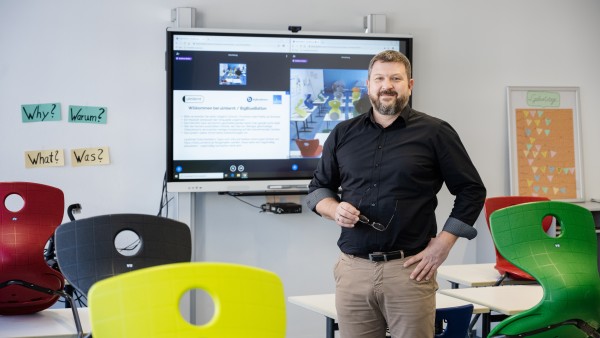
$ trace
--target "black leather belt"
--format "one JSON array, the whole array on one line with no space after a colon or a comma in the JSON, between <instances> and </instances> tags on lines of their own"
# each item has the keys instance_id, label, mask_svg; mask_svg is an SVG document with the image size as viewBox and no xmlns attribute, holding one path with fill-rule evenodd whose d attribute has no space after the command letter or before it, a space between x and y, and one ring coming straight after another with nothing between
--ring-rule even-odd
<instances>
[{"instance_id":1,"label":"black leather belt","mask_svg":"<svg viewBox=\"0 0 600 338\"><path fill-rule=\"evenodd\" d=\"M387 261L404 258L409 256L413 256L423 250L421 249L413 249L411 250L400 250L388 252L375 252L367 254L354 254L353 256L369 260L374 262Z\"/></svg>"}]
</instances>

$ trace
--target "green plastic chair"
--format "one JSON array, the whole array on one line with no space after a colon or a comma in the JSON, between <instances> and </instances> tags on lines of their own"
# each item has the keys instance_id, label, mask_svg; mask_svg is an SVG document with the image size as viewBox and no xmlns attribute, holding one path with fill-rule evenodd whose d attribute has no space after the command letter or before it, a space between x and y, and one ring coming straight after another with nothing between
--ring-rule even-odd
<instances>
[{"instance_id":1,"label":"green plastic chair","mask_svg":"<svg viewBox=\"0 0 600 338\"><path fill-rule=\"evenodd\" d=\"M228 263L190 262L169 264L146 268L122 274L99 281L92 286L89 292L89 309L92 333L94 338L140 337L171 338L203 337L208 338L284 338L286 326L284 289L280 278L273 272L253 267ZM214 314L207 323L200 325L191 324L183 318L179 306L180 300L185 293L194 289L201 289L211 296L214 304Z\"/></svg>"},{"instance_id":2,"label":"green plastic chair","mask_svg":"<svg viewBox=\"0 0 600 338\"><path fill-rule=\"evenodd\" d=\"M534 277L542 285L544 292L543 299L533 308L503 320L491 331L488 337L574 338L585 337L600 337L598 330L600 326L600 279L598 271L597 242L593 217L590 211L574 204L554 201L526 203L498 210L490 215L490 224L492 236L498 251L509 261ZM542 220L547 216L555 217L561 233L555 237L548 236L542 229Z\"/></svg>"}]
</instances>

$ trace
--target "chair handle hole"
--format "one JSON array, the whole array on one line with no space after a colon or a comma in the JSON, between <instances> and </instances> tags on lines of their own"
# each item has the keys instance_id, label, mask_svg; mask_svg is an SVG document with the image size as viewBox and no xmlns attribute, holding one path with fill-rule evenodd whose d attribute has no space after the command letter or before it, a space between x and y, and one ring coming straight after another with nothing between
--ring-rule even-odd
<instances>
[{"instance_id":1,"label":"chair handle hole","mask_svg":"<svg viewBox=\"0 0 600 338\"><path fill-rule=\"evenodd\" d=\"M122 230L115 236L114 243L115 248L119 254L129 257L134 256L138 254L142 248L142 240L140 236L134 231L130 230Z\"/></svg>"},{"instance_id":2,"label":"chair handle hole","mask_svg":"<svg viewBox=\"0 0 600 338\"><path fill-rule=\"evenodd\" d=\"M21 195L14 193L13 193L5 197L4 204L5 208L12 212L18 212L22 210L25 204L25 202Z\"/></svg>"},{"instance_id":3,"label":"chair handle hole","mask_svg":"<svg viewBox=\"0 0 600 338\"><path fill-rule=\"evenodd\" d=\"M179 305L180 313L185 320L189 323L198 326L207 325L213 318L215 314L215 304L213 299L205 290L198 288L187 290L180 300ZM188 313L190 308L189 303L191 299L195 299L196 303L196 308L203 310L196 313L195 323L189 318Z\"/></svg>"}]
</instances>

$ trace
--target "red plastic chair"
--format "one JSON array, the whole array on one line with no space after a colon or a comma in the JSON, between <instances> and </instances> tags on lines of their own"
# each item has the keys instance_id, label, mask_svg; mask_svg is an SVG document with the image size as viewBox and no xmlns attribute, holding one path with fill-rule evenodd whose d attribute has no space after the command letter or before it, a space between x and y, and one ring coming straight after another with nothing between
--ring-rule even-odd
<instances>
[{"instance_id":1,"label":"red plastic chair","mask_svg":"<svg viewBox=\"0 0 600 338\"><path fill-rule=\"evenodd\" d=\"M301 153L302 157L316 157L322 154L323 146L318 143L321 142L317 139L296 139L296 143Z\"/></svg>"},{"instance_id":2,"label":"red plastic chair","mask_svg":"<svg viewBox=\"0 0 600 338\"><path fill-rule=\"evenodd\" d=\"M489 228L490 224L490 216L494 211L514 205L532 202L545 201L549 201L549 199L545 197L527 196L502 196L498 197L492 197L486 199L484 206L485 217ZM496 263L495 267L501 275L505 274L512 279L523 280L535 280L535 278L517 267L508 261L500 254L495 247L496 257ZM542 229L546 232L551 228L553 217L546 217L542 222Z\"/></svg>"},{"instance_id":3,"label":"red plastic chair","mask_svg":"<svg viewBox=\"0 0 600 338\"><path fill-rule=\"evenodd\" d=\"M64 210L64 196L62 190L49 186L40 184L24 182L0 182L0 315L14 315L34 313L50 307L57 301L63 291L65 283L62 274L48 265L44 256L44 249L46 244L57 226L62 222ZM12 195L19 195L25 203L20 210L12 211L7 208L6 203L7 198Z\"/></svg>"}]
</instances>

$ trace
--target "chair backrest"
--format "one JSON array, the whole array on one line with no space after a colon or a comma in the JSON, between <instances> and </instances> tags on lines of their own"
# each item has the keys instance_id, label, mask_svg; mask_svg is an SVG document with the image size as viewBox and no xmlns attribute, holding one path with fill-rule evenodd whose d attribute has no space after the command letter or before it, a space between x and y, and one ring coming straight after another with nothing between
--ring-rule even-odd
<instances>
[{"instance_id":1,"label":"chair backrest","mask_svg":"<svg viewBox=\"0 0 600 338\"><path fill-rule=\"evenodd\" d=\"M514 335L539 329L545 331L530 337L566 337L570 338L587 337L583 332L573 325L563 325L574 319L591 326L592 330L597 329L600 324L600 281L597 263L597 241L593 216L589 210L571 203L553 201L522 204L502 209L493 213L490 218L492 236L497 248L504 257L517 266L532 275L543 286L544 292L542 300L533 308L508 318L497 325L490 333L489 337L500 335ZM557 237L549 236L541 230L541 221L548 216L553 216L562 229Z\"/></svg>"},{"instance_id":2,"label":"chair backrest","mask_svg":"<svg viewBox=\"0 0 600 338\"><path fill-rule=\"evenodd\" d=\"M466 305L436 309L436 316L435 318L436 322L445 322L445 326L442 332L435 334L434 338L464 338L468 336L468 331L474 307L471 303Z\"/></svg>"},{"instance_id":3,"label":"chair backrest","mask_svg":"<svg viewBox=\"0 0 600 338\"><path fill-rule=\"evenodd\" d=\"M305 157L314 157L319 156L322 152L322 146L318 143L320 143L319 139L296 139L296 143L299 149L302 156Z\"/></svg>"},{"instance_id":4,"label":"chair backrest","mask_svg":"<svg viewBox=\"0 0 600 338\"><path fill-rule=\"evenodd\" d=\"M0 182L0 247L0 284L15 280L20 280L53 290L62 290L64 286L64 279L61 273L50 267L47 263L44 256L44 249L53 232L62 221L64 212L64 195L60 189L45 185L27 182ZM35 290L17 285L8 285L0 288L0 315L26 314L41 311L51 306L58 300L59 296L50 294L45 294ZM24 201L21 210L8 210L6 203L7 198L12 195L19 196Z\"/></svg>"},{"instance_id":5,"label":"chair backrest","mask_svg":"<svg viewBox=\"0 0 600 338\"><path fill-rule=\"evenodd\" d=\"M227 263L195 262L163 265L139 270L100 281L91 288L89 295L89 310L92 330L94 338L139 337L167 338L181 337L231 338L235 337L254 338L285 338L286 318L286 311L283 285L279 277L273 272L253 267ZM186 292L199 288L204 291L212 298L214 305L214 315L207 323L199 325L194 325L185 320L180 312L179 301Z\"/></svg>"},{"instance_id":6,"label":"chair backrest","mask_svg":"<svg viewBox=\"0 0 600 338\"><path fill-rule=\"evenodd\" d=\"M179 262L189 262L191 258L191 236L189 227L185 224L168 218L141 214L112 214L92 217L61 224L55 231L56 255L59 267L66 279L79 291L84 294L88 293L90 287L97 281L126 272L157 265Z\"/></svg>"},{"instance_id":7,"label":"chair backrest","mask_svg":"<svg viewBox=\"0 0 600 338\"><path fill-rule=\"evenodd\" d=\"M528 196L500 196L498 197L493 197L485 199L484 208L485 217L489 229L490 224L489 217L495 211L507 207L524 203L544 201L549 201L548 197ZM495 248L496 260L495 268L499 271L500 274L508 274L509 278L520 280L534 280L534 278L529 274L518 268L508 261L498 252L497 248ZM542 227L545 232L548 231L552 224L552 218L547 216L542 223Z\"/></svg>"}]
</instances>

